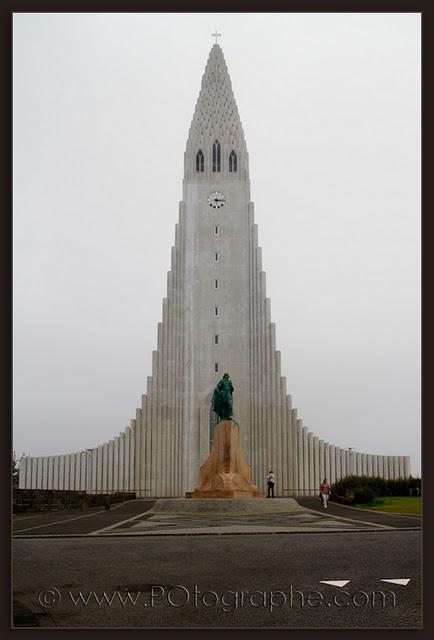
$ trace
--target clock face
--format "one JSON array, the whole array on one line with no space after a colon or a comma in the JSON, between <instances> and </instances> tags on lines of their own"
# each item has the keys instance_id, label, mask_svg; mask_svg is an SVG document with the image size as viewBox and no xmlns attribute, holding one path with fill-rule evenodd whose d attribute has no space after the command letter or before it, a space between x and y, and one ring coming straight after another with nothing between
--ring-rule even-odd
<instances>
[{"instance_id":1,"label":"clock face","mask_svg":"<svg viewBox=\"0 0 434 640\"><path fill-rule=\"evenodd\" d=\"M223 193L216 191L211 193L208 197L208 204L213 208L220 208L224 206L225 202L225 197Z\"/></svg>"}]
</instances>

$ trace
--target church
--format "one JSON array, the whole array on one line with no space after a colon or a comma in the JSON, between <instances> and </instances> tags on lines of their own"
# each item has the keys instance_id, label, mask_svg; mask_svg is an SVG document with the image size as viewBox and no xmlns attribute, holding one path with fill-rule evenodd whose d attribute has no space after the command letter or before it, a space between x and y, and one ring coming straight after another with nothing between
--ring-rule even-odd
<instances>
[{"instance_id":1,"label":"church","mask_svg":"<svg viewBox=\"0 0 434 640\"><path fill-rule=\"evenodd\" d=\"M297 409L292 404L281 369L280 352L276 350L276 330L272 321L254 215L254 205L250 197L249 162L246 142L221 45L215 43L210 51L188 136L184 158L183 198L179 205L179 213L167 282L167 296L163 299L162 320L158 325L157 346L152 358L152 372L130 426L106 443L77 452L45 457L23 456L20 461L19 488L69 490L93 493L135 492L138 497L182 497L198 485L200 467L209 455L216 418L211 406L213 390L226 371L234 384L234 419L240 426L242 448L252 471L252 482L264 491L267 472L271 469L276 473L276 496L294 496L317 495L320 481L326 476L331 482L350 474L396 479L410 476L409 456L390 456L356 452L325 441L305 427Z\"/></svg>"}]
</instances>

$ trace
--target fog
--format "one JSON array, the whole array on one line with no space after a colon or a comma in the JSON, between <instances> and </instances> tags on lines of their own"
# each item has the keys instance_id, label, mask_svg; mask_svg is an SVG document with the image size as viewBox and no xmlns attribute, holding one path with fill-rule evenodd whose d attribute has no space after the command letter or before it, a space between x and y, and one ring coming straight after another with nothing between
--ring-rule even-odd
<instances>
[{"instance_id":1,"label":"fog","mask_svg":"<svg viewBox=\"0 0 434 640\"><path fill-rule=\"evenodd\" d=\"M146 389L166 285L181 193L185 144L215 28L222 34L221 40L246 138L250 161L251 190L271 305L287 388L305 425L321 438L340 446L377 454L410 455L413 475L420 474L420 14L75 14L14 14L14 167L14 447L18 455L50 455L86 449L110 440L128 425Z\"/></svg>"}]
</instances>

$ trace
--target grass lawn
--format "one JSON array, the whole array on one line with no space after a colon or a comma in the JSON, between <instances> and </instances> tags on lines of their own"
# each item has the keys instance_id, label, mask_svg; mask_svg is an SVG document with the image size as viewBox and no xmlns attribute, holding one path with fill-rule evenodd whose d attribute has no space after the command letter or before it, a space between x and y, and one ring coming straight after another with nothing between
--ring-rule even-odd
<instances>
[{"instance_id":1,"label":"grass lawn","mask_svg":"<svg viewBox=\"0 0 434 640\"><path fill-rule=\"evenodd\" d=\"M421 496L391 496L389 497L375 497L374 502L363 504L354 505L358 508L365 509L369 509L387 512L395 512L407 514L421 514Z\"/></svg>"}]
</instances>

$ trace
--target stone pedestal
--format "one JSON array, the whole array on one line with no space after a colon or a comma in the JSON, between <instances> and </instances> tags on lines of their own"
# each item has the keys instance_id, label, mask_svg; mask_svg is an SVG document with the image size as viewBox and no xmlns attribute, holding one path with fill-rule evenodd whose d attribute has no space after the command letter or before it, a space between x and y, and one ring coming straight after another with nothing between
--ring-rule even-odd
<instances>
[{"instance_id":1,"label":"stone pedestal","mask_svg":"<svg viewBox=\"0 0 434 640\"><path fill-rule=\"evenodd\" d=\"M264 493L259 491L257 487L251 483L251 468L246 461L240 445L239 425L234 420L222 420L215 427L213 443L209 457L200 468L200 486L193 491L188 493L185 497L198 498L248 498L263 497Z\"/></svg>"}]
</instances>

